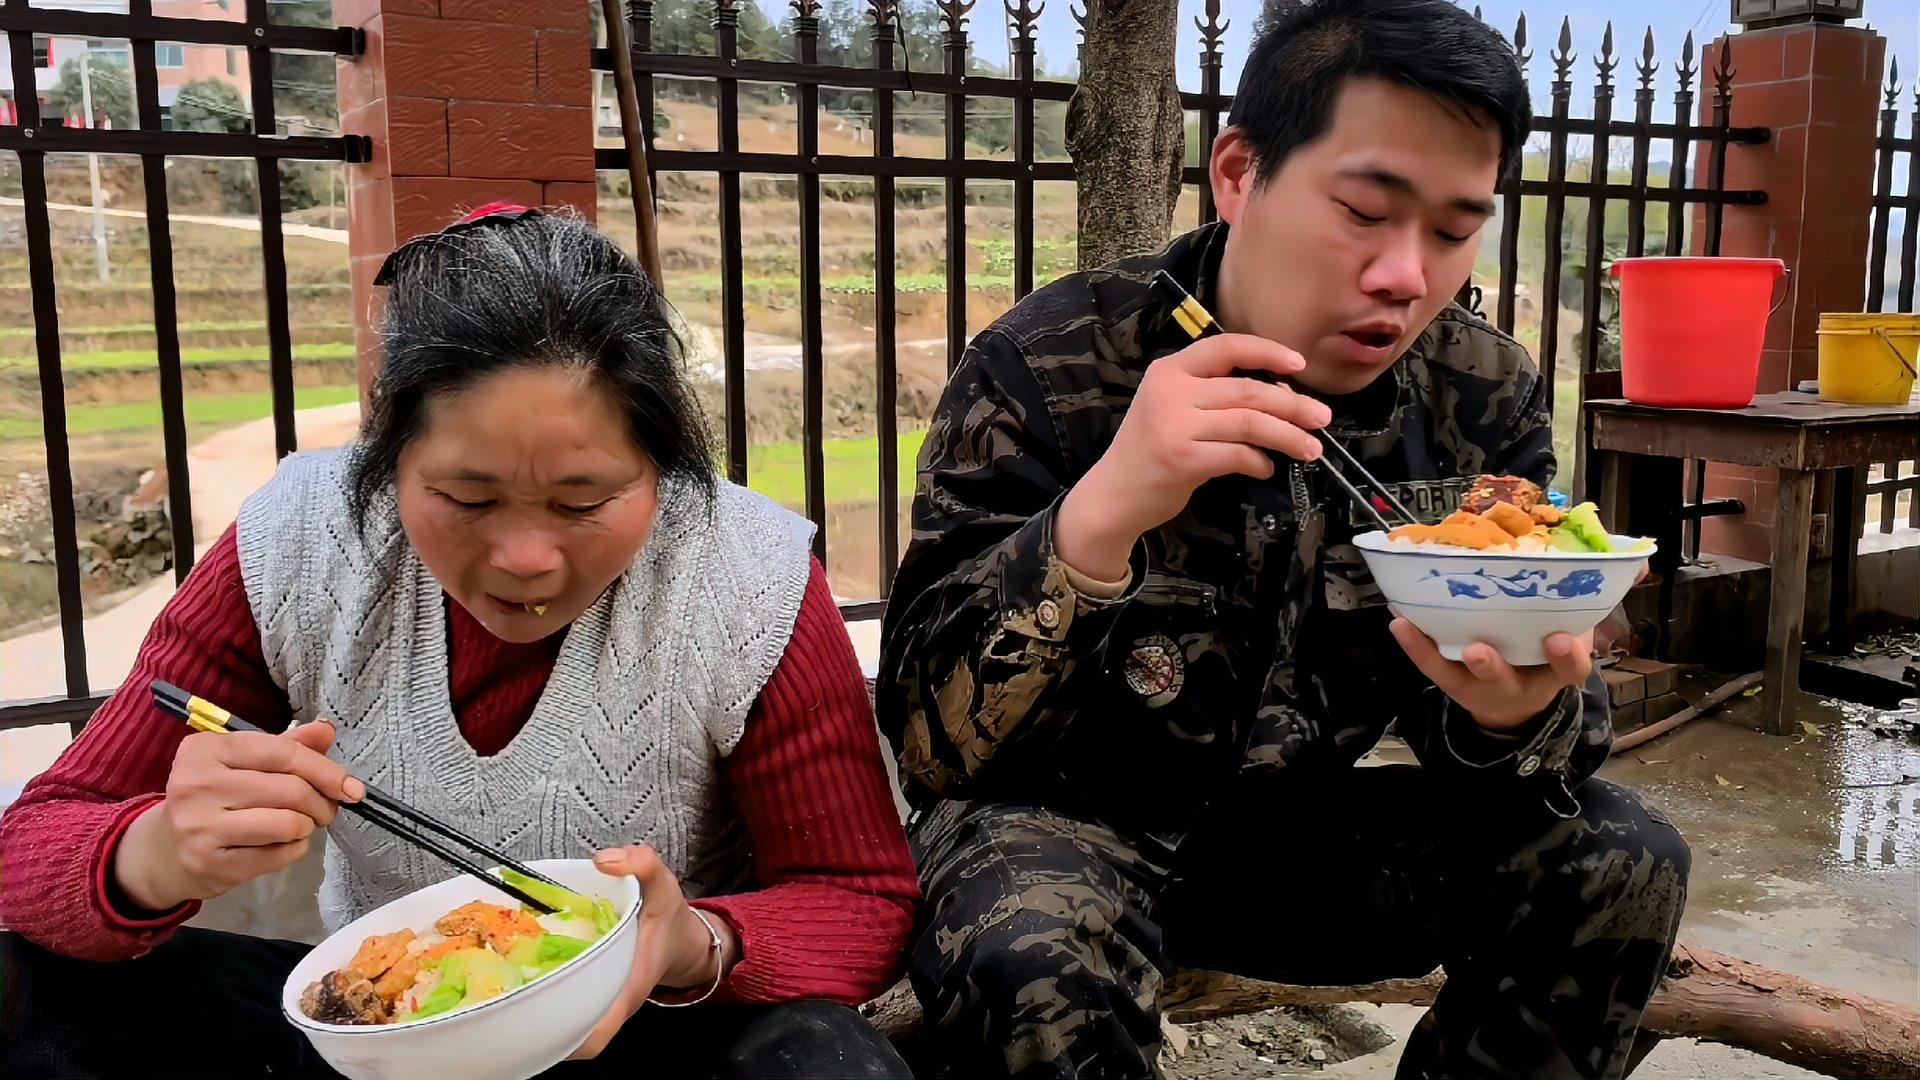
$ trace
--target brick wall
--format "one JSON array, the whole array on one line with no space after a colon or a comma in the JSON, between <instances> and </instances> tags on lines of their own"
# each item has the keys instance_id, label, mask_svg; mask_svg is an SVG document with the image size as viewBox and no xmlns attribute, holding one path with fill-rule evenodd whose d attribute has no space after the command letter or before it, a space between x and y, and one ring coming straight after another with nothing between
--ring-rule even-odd
<instances>
[{"instance_id":1,"label":"brick wall","mask_svg":"<svg viewBox=\"0 0 1920 1080\"><path fill-rule=\"evenodd\" d=\"M362 386L367 386L379 360L374 335L379 297L371 282L382 260L398 242L435 230L473 207L495 200L574 207L591 219L595 206L589 10L586 4L537 0L335 0L336 21L365 29L368 49L360 59L340 63L339 82L343 130L372 137L373 161L348 168L353 297L360 324L358 345Z\"/></svg>"},{"instance_id":2,"label":"brick wall","mask_svg":"<svg viewBox=\"0 0 1920 1080\"><path fill-rule=\"evenodd\" d=\"M1879 96L1886 40L1866 28L1808 23L1751 31L1712 42L1702 61L1709 91L1701 95L1701 123L1711 122L1711 75L1731 39L1732 124L1771 128L1772 140L1757 146L1732 145L1727 152L1727 187L1765 190L1769 202L1759 207L1727 207L1723 220L1722 255L1780 257L1790 269L1785 298L1770 320L1757 385L1759 392L1783 391L1817 375L1817 322L1821 311L1858 311L1863 307ZM1714 465L1707 470L1707 497L1736 497L1748 504L1745 516L1707 519L1702 532L1702 550L1769 562L1776 476L1773 470ZM1691 228L1695 253L1701 253L1705 211L1696 210ZM1703 153L1694 163L1695 175L1705 180L1708 165Z\"/></svg>"}]
</instances>

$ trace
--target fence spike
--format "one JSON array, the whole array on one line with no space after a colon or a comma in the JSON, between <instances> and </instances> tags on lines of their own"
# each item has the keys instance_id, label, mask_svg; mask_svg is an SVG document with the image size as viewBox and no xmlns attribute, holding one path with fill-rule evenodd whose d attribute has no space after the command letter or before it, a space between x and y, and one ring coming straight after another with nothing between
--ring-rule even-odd
<instances>
[{"instance_id":1,"label":"fence spike","mask_svg":"<svg viewBox=\"0 0 1920 1080\"><path fill-rule=\"evenodd\" d=\"M1596 92L1611 91L1613 74L1619 62L1614 56L1613 28L1610 20L1606 23L1601 54L1594 59L1598 78Z\"/></svg>"},{"instance_id":2,"label":"fence spike","mask_svg":"<svg viewBox=\"0 0 1920 1080\"><path fill-rule=\"evenodd\" d=\"M1635 63L1640 81L1639 92L1643 95L1651 95L1653 91L1653 80L1658 70L1654 37L1651 27L1646 28L1643 43L1643 51L1641 59Z\"/></svg>"},{"instance_id":3,"label":"fence spike","mask_svg":"<svg viewBox=\"0 0 1920 1080\"><path fill-rule=\"evenodd\" d=\"M1527 46L1527 23L1525 14L1523 10L1519 15L1513 40L1513 44L1519 63L1523 70L1526 68L1533 54Z\"/></svg>"},{"instance_id":4,"label":"fence spike","mask_svg":"<svg viewBox=\"0 0 1920 1080\"><path fill-rule=\"evenodd\" d=\"M1719 52L1714 73L1716 105L1723 105L1730 101L1735 70L1731 65L1731 56L1733 37L1729 35L1722 38L1719 44Z\"/></svg>"},{"instance_id":5,"label":"fence spike","mask_svg":"<svg viewBox=\"0 0 1920 1080\"><path fill-rule=\"evenodd\" d=\"M1690 29L1685 38L1681 61L1676 64L1676 71L1679 81L1677 95L1689 95L1698 69L1694 62L1695 50L1693 34Z\"/></svg>"},{"instance_id":6,"label":"fence spike","mask_svg":"<svg viewBox=\"0 0 1920 1080\"><path fill-rule=\"evenodd\" d=\"M1884 108L1890 110L1897 109L1897 102L1901 89L1898 77L1897 56L1891 56L1889 60L1889 70L1884 88L1885 101ZM1916 83L1916 89L1920 91L1920 83Z\"/></svg>"},{"instance_id":7,"label":"fence spike","mask_svg":"<svg viewBox=\"0 0 1920 1080\"><path fill-rule=\"evenodd\" d=\"M1017 41L1021 43L1031 43L1039 16L1044 10L1046 4L1042 3L1037 7L1033 6L1030 0L1003 0L1008 18L1013 25Z\"/></svg>"},{"instance_id":8,"label":"fence spike","mask_svg":"<svg viewBox=\"0 0 1920 1080\"><path fill-rule=\"evenodd\" d=\"M1563 16L1563 21L1558 41L1558 48L1551 54L1556 68L1555 81L1556 89L1563 89L1570 84L1571 69L1576 56L1572 50L1572 37L1569 17Z\"/></svg>"},{"instance_id":9,"label":"fence spike","mask_svg":"<svg viewBox=\"0 0 1920 1080\"><path fill-rule=\"evenodd\" d=\"M966 33L966 23L969 14L976 4L976 0L936 0L936 4L941 13L946 33L951 36L964 37Z\"/></svg>"},{"instance_id":10,"label":"fence spike","mask_svg":"<svg viewBox=\"0 0 1920 1080\"><path fill-rule=\"evenodd\" d=\"M1224 23L1219 19L1220 11L1220 0L1208 0L1205 10L1206 18L1204 22L1198 15L1193 21L1202 38L1203 53L1207 58L1217 59L1220 52L1220 45L1224 32L1230 25L1230 20Z\"/></svg>"}]
</instances>

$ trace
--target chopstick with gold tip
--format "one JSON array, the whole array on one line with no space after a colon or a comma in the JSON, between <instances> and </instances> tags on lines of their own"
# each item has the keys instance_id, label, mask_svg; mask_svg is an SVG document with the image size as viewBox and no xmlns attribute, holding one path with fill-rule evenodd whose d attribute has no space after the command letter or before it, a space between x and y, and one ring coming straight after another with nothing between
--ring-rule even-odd
<instances>
[{"instance_id":1,"label":"chopstick with gold tip","mask_svg":"<svg viewBox=\"0 0 1920 1080\"><path fill-rule=\"evenodd\" d=\"M542 912L553 913L557 910L549 903L500 878L435 839L408 828L401 819L452 840L529 878L563 889L555 880L414 808L390 794L362 781L367 793L361 802L341 804L342 808L362 816L366 820ZM155 679L149 685L157 706L197 731L219 733L238 731L259 732L263 730L225 709L165 681Z\"/></svg>"},{"instance_id":2,"label":"chopstick with gold tip","mask_svg":"<svg viewBox=\"0 0 1920 1080\"><path fill-rule=\"evenodd\" d=\"M1152 285L1169 302L1174 322L1193 340L1224 333L1210 312L1163 268L1155 272ZM1322 429L1313 432L1329 451L1357 473L1361 480L1379 492L1385 503L1408 523L1417 523L1418 519L1342 445ZM1355 504L1371 517L1382 531L1389 531L1394 527L1373 503L1332 463L1323 458L1320 463Z\"/></svg>"}]
</instances>

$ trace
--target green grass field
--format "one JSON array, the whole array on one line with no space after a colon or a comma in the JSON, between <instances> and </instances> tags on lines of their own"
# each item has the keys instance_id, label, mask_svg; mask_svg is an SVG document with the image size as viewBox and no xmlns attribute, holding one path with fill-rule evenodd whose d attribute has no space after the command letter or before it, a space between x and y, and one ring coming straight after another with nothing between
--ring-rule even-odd
<instances>
[{"instance_id":1,"label":"green grass field","mask_svg":"<svg viewBox=\"0 0 1920 1080\"><path fill-rule=\"evenodd\" d=\"M798 294L801 283L800 276L790 275L743 275L743 287L751 297L767 293L778 295ZM825 277L822 281L823 292L861 296L872 295L877 291L876 278L872 273ZM896 274L895 291L902 294L939 292L946 289L947 281L944 271ZM674 275L673 281L675 289L704 294L717 294L722 286L721 275L714 273L686 273ZM1012 289L1012 274L970 272L967 279L969 290Z\"/></svg>"},{"instance_id":2,"label":"green grass field","mask_svg":"<svg viewBox=\"0 0 1920 1080\"><path fill-rule=\"evenodd\" d=\"M823 449L826 493L829 502L870 501L878 497L878 437L827 440ZM793 508L804 505L804 481L802 447L798 442L749 446L748 451L748 487ZM926 432L917 430L897 433L899 493L908 495L914 489L916 460Z\"/></svg>"},{"instance_id":3,"label":"green grass field","mask_svg":"<svg viewBox=\"0 0 1920 1080\"><path fill-rule=\"evenodd\" d=\"M268 326L258 319L245 321L203 321L178 323L178 331L184 334L198 332L245 332L256 331L264 335ZM125 323L104 327L67 327L64 332L80 335L105 336L152 334L156 328L152 323ZM32 325L18 326L0 326L0 342L16 341L21 338L31 342L36 332ZM351 323L341 323L338 327L349 330L353 328Z\"/></svg>"},{"instance_id":4,"label":"green grass field","mask_svg":"<svg viewBox=\"0 0 1920 1080\"><path fill-rule=\"evenodd\" d=\"M877 497L877 437L829 440L824 448L827 495L830 501L868 501ZM803 453L799 442L750 446L748 460L750 487L780 502L796 507L804 504ZM161 419L158 401L80 406L68 411L68 432L73 435L158 428ZM184 403L189 425L231 425L271 415L271 394L262 392L188 395ZM909 431L897 434L899 491L904 494L913 489L916 460L925 432ZM350 402L358 395L353 386L298 387L295 396L297 408L305 409ZM39 417L0 418L0 440L39 440L43 434Z\"/></svg>"},{"instance_id":5,"label":"green grass field","mask_svg":"<svg viewBox=\"0 0 1920 1080\"><path fill-rule=\"evenodd\" d=\"M162 419L159 401L137 402L81 406L68 410L67 428L70 435L159 427ZM271 416L272 400L270 392L187 395L184 404L188 424L233 424ZM314 408L356 400L358 390L353 386L297 388L295 394L296 409ZM38 417L0 417L0 440L41 439L44 426Z\"/></svg>"},{"instance_id":6,"label":"green grass field","mask_svg":"<svg viewBox=\"0 0 1920 1080\"><path fill-rule=\"evenodd\" d=\"M63 352L61 362L63 370L138 370L156 367L156 353L150 348L87 352ZM266 345L238 345L182 349L181 356L184 365L247 361L265 362L269 357ZM354 345L347 342L295 344L291 353L295 361L351 358L357 354ZM0 370L12 367L26 368L37 365L37 358L30 356L0 356Z\"/></svg>"}]
</instances>

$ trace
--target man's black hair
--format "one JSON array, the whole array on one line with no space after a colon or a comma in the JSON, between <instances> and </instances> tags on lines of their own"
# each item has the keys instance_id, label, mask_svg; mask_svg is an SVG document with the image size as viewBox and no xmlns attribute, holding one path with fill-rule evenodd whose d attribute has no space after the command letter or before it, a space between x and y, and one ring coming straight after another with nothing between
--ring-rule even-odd
<instances>
[{"instance_id":1,"label":"man's black hair","mask_svg":"<svg viewBox=\"0 0 1920 1080\"><path fill-rule=\"evenodd\" d=\"M1351 79L1373 77L1418 90L1467 109L1476 124L1490 121L1499 129L1502 177L1519 161L1531 118L1530 94L1513 49L1499 33L1448 0L1309 0L1292 8L1282 7L1264 24L1251 49L1228 120L1243 132L1251 144L1260 180L1268 180L1293 151L1326 133L1339 90Z\"/></svg>"}]
</instances>

